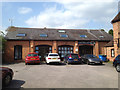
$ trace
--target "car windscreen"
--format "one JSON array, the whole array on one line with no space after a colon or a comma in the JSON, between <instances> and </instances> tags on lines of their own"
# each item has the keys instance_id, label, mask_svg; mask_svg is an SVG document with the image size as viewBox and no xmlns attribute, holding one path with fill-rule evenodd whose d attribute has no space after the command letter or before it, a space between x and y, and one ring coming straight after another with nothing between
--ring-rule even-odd
<instances>
[{"instance_id":1,"label":"car windscreen","mask_svg":"<svg viewBox=\"0 0 120 90\"><path fill-rule=\"evenodd\" d=\"M71 57L74 58L79 58L78 54L71 54Z\"/></svg>"},{"instance_id":2,"label":"car windscreen","mask_svg":"<svg viewBox=\"0 0 120 90\"><path fill-rule=\"evenodd\" d=\"M49 56L58 56L58 54L49 54Z\"/></svg>"},{"instance_id":3,"label":"car windscreen","mask_svg":"<svg viewBox=\"0 0 120 90\"><path fill-rule=\"evenodd\" d=\"M120 60L120 55L119 55L114 59L116 60Z\"/></svg>"},{"instance_id":4,"label":"car windscreen","mask_svg":"<svg viewBox=\"0 0 120 90\"><path fill-rule=\"evenodd\" d=\"M93 58L98 58L94 55L86 55L86 57Z\"/></svg>"},{"instance_id":5,"label":"car windscreen","mask_svg":"<svg viewBox=\"0 0 120 90\"><path fill-rule=\"evenodd\" d=\"M38 56L38 54L28 54L28 56Z\"/></svg>"}]
</instances>

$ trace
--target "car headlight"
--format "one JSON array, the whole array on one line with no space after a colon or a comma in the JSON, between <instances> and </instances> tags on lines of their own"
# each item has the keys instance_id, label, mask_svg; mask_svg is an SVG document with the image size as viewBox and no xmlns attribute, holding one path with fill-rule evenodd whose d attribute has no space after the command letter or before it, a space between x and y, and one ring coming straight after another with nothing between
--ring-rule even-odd
<instances>
[{"instance_id":1,"label":"car headlight","mask_svg":"<svg viewBox=\"0 0 120 90\"><path fill-rule=\"evenodd\" d=\"M92 59L89 59L89 61L92 61Z\"/></svg>"}]
</instances>

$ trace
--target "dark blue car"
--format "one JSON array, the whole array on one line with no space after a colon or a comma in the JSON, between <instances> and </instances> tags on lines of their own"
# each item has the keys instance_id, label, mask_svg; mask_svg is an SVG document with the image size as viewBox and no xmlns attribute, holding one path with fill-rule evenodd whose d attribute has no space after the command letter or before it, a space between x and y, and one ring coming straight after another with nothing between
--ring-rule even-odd
<instances>
[{"instance_id":1,"label":"dark blue car","mask_svg":"<svg viewBox=\"0 0 120 90\"><path fill-rule=\"evenodd\" d=\"M64 58L65 63L69 64L72 63L82 63L82 61L79 55L77 54L72 53L70 54L66 54Z\"/></svg>"},{"instance_id":2,"label":"dark blue car","mask_svg":"<svg viewBox=\"0 0 120 90\"><path fill-rule=\"evenodd\" d=\"M120 72L120 55L119 55L114 59L113 64L114 68L115 67L118 72Z\"/></svg>"}]
</instances>

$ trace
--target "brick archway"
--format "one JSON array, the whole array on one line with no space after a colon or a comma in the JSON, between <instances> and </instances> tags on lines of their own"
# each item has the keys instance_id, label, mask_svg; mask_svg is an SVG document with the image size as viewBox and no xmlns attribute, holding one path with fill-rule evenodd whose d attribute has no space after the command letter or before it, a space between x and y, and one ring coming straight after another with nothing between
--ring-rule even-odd
<instances>
[{"instance_id":1,"label":"brick archway","mask_svg":"<svg viewBox=\"0 0 120 90\"><path fill-rule=\"evenodd\" d=\"M79 48L79 55L89 54L93 54L93 45L80 45Z\"/></svg>"},{"instance_id":2,"label":"brick archway","mask_svg":"<svg viewBox=\"0 0 120 90\"><path fill-rule=\"evenodd\" d=\"M41 59L44 60L44 55L47 53L52 53L52 46L48 45L38 45L36 46L35 47L35 52L38 53L39 56L41 56Z\"/></svg>"}]
</instances>

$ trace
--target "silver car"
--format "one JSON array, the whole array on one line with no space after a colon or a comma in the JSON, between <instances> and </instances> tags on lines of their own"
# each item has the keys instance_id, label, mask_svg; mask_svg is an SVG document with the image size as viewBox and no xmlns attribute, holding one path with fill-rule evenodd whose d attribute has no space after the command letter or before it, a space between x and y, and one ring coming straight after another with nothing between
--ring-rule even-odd
<instances>
[{"instance_id":1,"label":"silver car","mask_svg":"<svg viewBox=\"0 0 120 90\"><path fill-rule=\"evenodd\" d=\"M86 54L86 55L81 56L82 62L88 64L88 65L91 64L103 64L103 61L101 59L94 55L90 54Z\"/></svg>"}]
</instances>

